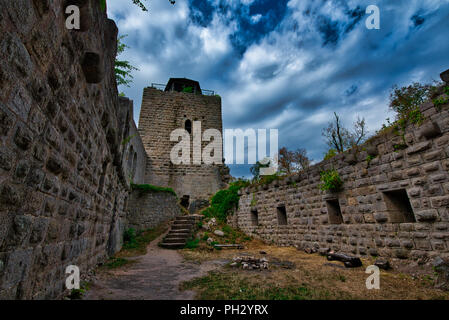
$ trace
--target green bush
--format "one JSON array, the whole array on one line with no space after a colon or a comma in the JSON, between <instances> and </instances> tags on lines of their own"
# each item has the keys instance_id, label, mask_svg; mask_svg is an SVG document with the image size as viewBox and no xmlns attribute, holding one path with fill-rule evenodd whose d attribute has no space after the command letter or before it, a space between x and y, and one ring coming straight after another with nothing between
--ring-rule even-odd
<instances>
[{"instance_id":1,"label":"green bush","mask_svg":"<svg viewBox=\"0 0 449 320\"><path fill-rule=\"evenodd\" d=\"M442 105L447 104L449 103L449 99L448 98L440 97L442 98L438 98L433 100L433 104L437 107L440 107Z\"/></svg>"},{"instance_id":2,"label":"green bush","mask_svg":"<svg viewBox=\"0 0 449 320\"><path fill-rule=\"evenodd\" d=\"M199 245L199 241L201 240L197 239L192 239L190 240L186 243L185 248L190 249L194 249L198 247Z\"/></svg>"},{"instance_id":3,"label":"green bush","mask_svg":"<svg viewBox=\"0 0 449 320\"><path fill-rule=\"evenodd\" d=\"M367 155L366 159L368 166L372 160L375 159L375 156L369 155Z\"/></svg>"},{"instance_id":4,"label":"green bush","mask_svg":"<svg viewBox=\"0 0 449 320\"><path fill-rule=\"evenodd\" d=\"M187 93L193 93L193 87L189 86L190 87L185 87L182 92Z\"/></svg>"},{"instance_id":5,"label":"green bush","mask_svg":"<svg viewBox=\"0 0 449 320\"><path fill-rule=\"evenodd\" d=\"M276 180L278 177L279 179L279 175L280 174L276 173L272 175L266 175L260 176L260 183L263 184L269 184Z\"/></svg>"},{"instance_id":6,"label":"green bush","mask_svg":"<svg viewBox=\"0 0 449 320\"><path fill-rule=\"evenodd\" d=\"M424 122L425 118L421 111L420 112L420 108L418 108L411 110L408 114L408 119L411 123L415 124L420 125Z\"/></svg>"},{"instance_id":7,"label":"green bush","mask_svg":"<svg viewBox=\"0 0 449 320\"><path fill-rule=\"evenodd\" d=\"M222 231L225 233L229 234L233 232L233 230L229 225L225 225L222 227Z\"/></svg>"},{"instance_id":8,"label":"green bush","mask_svg":"<svg viewBox=\"0 0 449 320\"><path fill-rule=\"evenodd\" d=\"M124 241L127 242L131 242L136 240L136 230L133 228L128 228L124 233Z\"/></svg>"},{"instance_id":9,"label":"green bush","mask_svg":"<svg viewBox=\"0 0 449 320\"><path fill-rule=\"evenodd\" d=\"M340 177L338 171L334 170L336 169L332 169L330 170L324 171L320 173L321 179L322 184L320 185L320 189L324 191L338 191L342 188L343 182Z\"/></svg>"},{"instance_id":10,"label":"green bush","mask_svg":"<svg viewBox=\"0 0 449 320\"><path fill-rule=\"evenodd\" d=\"M326 154L325 153L324 160L328 160L332 158L337 155L337 151L335 149L330 149Z\"/></svg>"},{"instance_id":11,"label":"green bush","mask_svg":"<svg viewBox=\"0 0 449 320\"><path fill-rule=\"evenodd\" d=\"M208 217L214 217L218 220L224 222L226 221L227 216L232 210L238 206L239 199L238 192L240 189L249 185L249 182L241 180L230 184L228 189L218 191L211 199L211 206L202 211L202 214Z\"/></svg>"},{"instance_id":12,"label":"green bush","mask_svg":"<svg viewBox=\"0 0 449 320\"><path fill-rule=\"evenodd\" d=\"M171 188L161 187L148 184L139 184L141 185L135 184L131 184L131 188L134 190L138 190L144 192L165 192L170 193L177 197L177 195L175 191Z\"/></svg>"}]
</instances>

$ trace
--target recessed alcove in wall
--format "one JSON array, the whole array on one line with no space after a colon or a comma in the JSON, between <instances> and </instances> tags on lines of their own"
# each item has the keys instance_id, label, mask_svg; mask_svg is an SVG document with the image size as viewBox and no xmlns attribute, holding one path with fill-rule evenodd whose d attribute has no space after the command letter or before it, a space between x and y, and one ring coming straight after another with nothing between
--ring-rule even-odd
<instances>
[{"instance_id":1,"label":"recessed alcove in wall","mask_svg":"<svg viewBox=\"0 0 449 320\"><path fill-rule=\"evenodd\" d=\"M189 207L190 197L189 195L185 195L181 198L180 203L180 205L185 208L187 209Z\"/></svg>"},{"instance_id":2,"label":"recessed alcove in wall","mask_svg":"<svg viewBox=\"0 0 449 320\"><path fill-rule=\"evenodd\" d=\"M343 219L340 206L338 199L332 199L330 200L326 200L326 204L328 212L329 222L331 224L341 224L343 223Z\"/></svg>"},{"instance_id":3,"label":"recessed alcove in wall","mask_svg":"<svg viewBox=\"0 0 449 320\"><path fill-rule=\"evenodd\" d=\"M287 215L285 205L281 205L277 207L277 213L278 225L287 225L288 223L287 219Z\"/></svg>"},{"instance_id":4,"label":"recessed alcove in wall","mask_svg":"<svg viewBox=\"0 0 449 320\"><path fill-rule=\"evenodd\" d=\"M192 124L191 119L190 121L189 119L185 121L185 129L190 135L192 132Z\"/></svg>"},{"instance_id":5,"label":"recessed alcove in wall","mask_svg":"<svg viewBox=\"0 0 449 320\"><path fill-rule=\"evenodd\" d=\"M416 222L412 207L406 191L405 189L398 189L400 190L387 191L383 192L383 196L387 209L390 219L390 223L395 223Z\"/></svg>"},{"instance_id":6,"label":"recessed alcove in wall","mask_svg":"<svg viewBox=\"0 0 449 320\"><path fill-rule=\"evenodd\" d=\"M258 216L258 212L257 209L253 209L253 211L252 209L250 213L251 221L251 225L254 226L258 226L259 224Z\"/></svg>"}]
</instances>

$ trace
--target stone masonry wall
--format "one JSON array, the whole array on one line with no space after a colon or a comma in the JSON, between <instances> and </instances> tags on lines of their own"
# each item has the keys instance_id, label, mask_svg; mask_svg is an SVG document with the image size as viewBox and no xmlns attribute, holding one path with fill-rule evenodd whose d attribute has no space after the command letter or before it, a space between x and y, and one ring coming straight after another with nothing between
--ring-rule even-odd
<instances>
[{"instance_id":1,"label":"stone masonry wall","mask_svg":"<svg viewBox=\"0 0 449 320\"><path fill-rule=\"evenodd\" d=\"M118 116L119 105L114 72L116 49L117 28L112 20L107 19L97 0L64 1L64 5L75 4L81 6L82 28L79 32L66 30L63 0L1 0L0 5L0 255L0 299L44 299L59 297L65 288L65 268L69 265L80 266L81 275L121 247L121 231L127 221L124 206L129 192L121 160L123 156L122 135L124 129Z\"/></svg>"},{"instance_id":2,"label":"stone masonry wall","mask_svg":"<svg viewBox=\"0 0 449 320\"><path fill-rule=\"evenodd\" d=\"M120 109L120 119L124 121L122 125L124 128L123 133L121 136L121 143L124 150L123 153L122 161L124 168L125 177L127 181L136 184L143 184L145 180L145 174L147 155L141 138L135 123L134 121L133 108L133 101L123 97L119 97Z\"/></svg>"},{"instance_id":3,"label":"stone masonry wall","mask_svg":"<svg viewBox=\"0 0 449 320\"><path fill-rule=\"evenodd\" d=\"M129 211L128 219L129 227L137 230L138 231L154 228L160 224L182 214L182 212L176 196L167 192L146 192L135 190L130 194L129 207L128 205Z\"/></svg>"},{"instance_id":4,"label":"stone masonry wall","mask_svg":"<svg viewBox=\"0 0 449 320\"><path fill-rule=\"evenodd\" d=\"M159 186L172 187L180 197L188 195L191 201L208 199L219 190L224 187L221 176L221 166L195 165L173 165L170 160L170 151L177 142L170 142L170 135L173 130L180 128L184 128L186 120L195 121L201 121L202 133L209 128L213 128L222 132L221 97L178 92L166 92L152 88L145 88L144 90L139 122L139 129L148 157L146 173L146 183ZM193 147L191 147L191 157L193 153ZM203 147L209 143L203 142Z\"/></svg>"},{"instance_id":5,"label":"stone masonry wall","mask_svg":"<svg viewBox=\"0 0 449 320\"><path fill-rule=\"evenodd\" d=\"M392 132L374 137L364 145L358 153L348 152L311 167L308 171L282 180L277 180L268 185L247 188L242 191L237 212L229 221L248 234L282 246L295 246L304 249L309 247L324 251L331 249L352 254L380 256L408 259L416 259L449 254L449 105L435 106L430 102L420 107L427 120L420 126L412 125L407 127L405 133L405 145L402 137ZM319 191L320 172L335 167L344 181L342 192L334 193ZM374 158L370 161L366 160L368 155Z\"/></svg>"}]
</instances>

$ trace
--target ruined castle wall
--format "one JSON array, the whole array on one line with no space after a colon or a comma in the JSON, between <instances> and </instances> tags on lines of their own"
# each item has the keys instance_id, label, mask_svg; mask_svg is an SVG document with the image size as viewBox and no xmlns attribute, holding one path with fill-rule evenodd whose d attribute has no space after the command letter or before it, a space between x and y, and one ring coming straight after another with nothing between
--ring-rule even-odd
<instances>
[{"instance_id":1,"label":"ruined castle wall","mask_svg":"<svg viewBox=\"0 0 449 320\"><path fill-rule=\"evenodd\" d=\"M208 199L224 186L221 178L219 166L197 165L173 165L170 160L170 151L178 142L170 142L170 135L173 130L185 127L186 120L195 121L201 121L202 133L209 128L217 129L222 132L221 98L216 96L208 96L178 92L166 92L151 88L145 88L144 90L139 122L139 129L148 157L146 175L146 182L154 185L172 187L180 197L189 194L191 202L197 199ZM191 147L191 158L193 155L193 147ZM202 142L203 147L207 145L207 142Z\"/></svg>"},{"instance_id":2,"label":"ruined castle wall","mask_svg":"<svg viewBox=\"0 0 449 320\"><path fill-rule=\"evenodd\" d=\"M133 108L133 101L123 97L119 97L120 109L120 118L123 122L123 131L121 135L121 142L123 150L123 154L122 161L124 169L124 175L128 182L136 184L143 184L145 180L145 174L147 155L141 138L135 123L134 121Z\"/></svg>"},{"instance_id":3,"label":"ruined castle wall","mask_svg":"<svg viewBox=\"0 0 449 320\"><path fill-rule=\"evenodd\" d=\"M78 1L82 6L82 31L70 31L65 28L63 1L35 0L0 1L0 271L0 299L37 299L58 297L63 291L66 277L65 268L69 265L79 265L82 276L92 267L120 248L120 236L126 221L124 207L128 192L121 161L123 153L118 115L119 106L114 71L117 30L115 24L101 11L99 1Z\"/></svg>"},{"instance_id":4,"label":"ruined castle wall","mask_svg":"<svg viewBox=\"0 0 449 320\"><path fill-rule=\"evenodd\" d=\"M167 192L146 192L138 190L134 190L131 194L128 208L129 208L128 222L130 228L133 228L138 231L146 230L157 226L162 223L174 218L175 217L181 215L182 212L176 196Z\"/></svg>"},{"instance_id":5,"label":"ruined castle wall","mask_svg":"<svg viewBox=\"0 0 449 320\"><path fill-rule=\"evenodd\" d=\"M265 185L244 189L241 193L238 211L229 220L248 234L282 246L296 246L303 249L308 247L324 251L331 249L353 254L415 259L422 257L449 253L449 105L436 107L430 102L420 107L427 119L421 126L413 125L407 127L404 138L392 132L372 138L356 155L350 153L342 154L314 166L307 172ZM320 191L320 172L334 167L339 173L344 182L342 191L337 193ZM368 162L368 153L374 158ZM407 200L411 206L407 210ZM341 215L337 214L340 206ZM404 149L399 148L405 143Z\"/></svg>"}]
</instances>

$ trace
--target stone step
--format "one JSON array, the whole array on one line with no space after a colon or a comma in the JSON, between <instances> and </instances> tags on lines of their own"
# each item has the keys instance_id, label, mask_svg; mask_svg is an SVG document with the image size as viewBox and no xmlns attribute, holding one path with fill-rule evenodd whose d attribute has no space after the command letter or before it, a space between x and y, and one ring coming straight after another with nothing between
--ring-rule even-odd
<instances>
[{"instance_id":1,"label":"stone step","mask_svg":"<svg viewBox=\"0 0 449 320\"><path fill-rule=\"evenodd\" d=\"M181 224L185 224L194 225L195 223L195 222L190 220L177 220L172 223L175 225Z\"/></svg>"},{"instance_id":2,"label":"stone step","mask_svg":"<svg viewBox=\"0 0 449 320\"><path fill-rule=\"evenodd\" d=\"M173 226L172 224L171 230L184 230L186 229L190 231L191 230L193 225L191 224L174 224Z\"/></svg>"},{"instance_id":3,"label":"stone step","mask_svg":"<svg viewBox=\"0 0 449 320\"><path fill-rule=\"evenodd\" d=\"M177 215L176 220L196 220L196 217L194 216L178 216Z\"/></svg>"},{"instance_id":4,"label":"stone step","mask_svg":"<svg viewBox=\"0 0 449 320\"><path fill-rule=\"evenodd\" d=\"M160 243L160 246L164 248L171 249L181 249L185 247L185 243L166 243L162 242L164 243Z\"/></svg>"},{"instance_id":5,"label":"stone step","mask_svg":"<svg viewBox=\"0 0 449 320\"><path fill-rule=\"evenodd\" d=\"M167 235L167 236L178 237L182 238L183 237L189 237L191 234L191 232L177 232L177 230L174 230L170 231Z\"/></svg>"},{"instance_id":6,"label":"stone step","mask_svg":"<svg viewBox=\"0 0 449 320\"><path fill-rule=\"evenodd\" d=\"M179 234L183 233L190 234L192 230L193 229L172 229L168 232L173 234L174 233L178 234L179 232Z\"/></svg>"},{"instance_id":7,"label":"stone step","mask_svg":"<svg viewBox=\"0 0 449 320\"><path fill-rule=\"evenodd\" d=\"M184 243L184 245L187 241L187 238L170 237L166 237L163 241L163 243Z\"/></svg>"}]
</instances>

